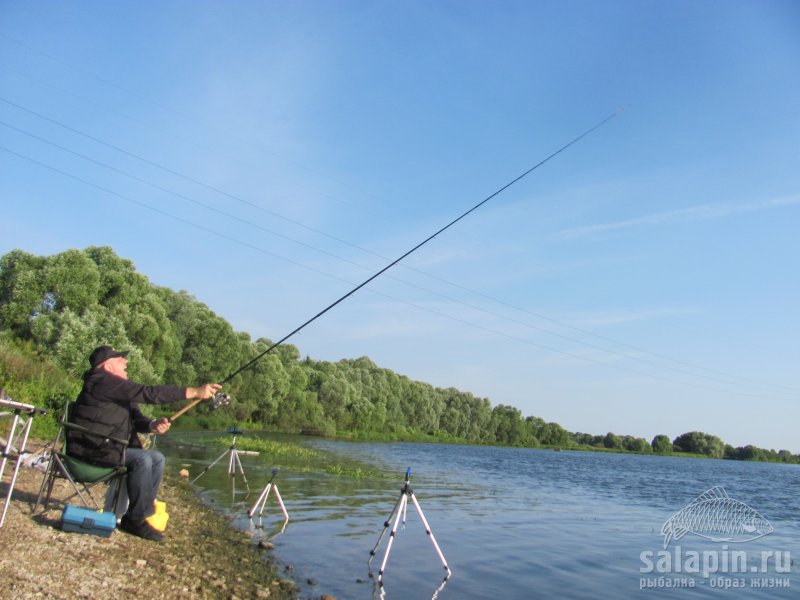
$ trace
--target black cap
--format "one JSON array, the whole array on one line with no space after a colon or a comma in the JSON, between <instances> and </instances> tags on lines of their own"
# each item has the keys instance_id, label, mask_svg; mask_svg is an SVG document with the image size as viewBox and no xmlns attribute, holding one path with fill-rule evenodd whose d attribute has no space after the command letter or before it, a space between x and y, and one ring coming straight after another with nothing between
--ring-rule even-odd
<instances>
[{"instance_id":1,"label":"black cap","mask_svg":"<svg viewBox=\"0 0 800 600\"><path fill-rule=\"evenodd\" d=\"M96 348L91 354L89 358L91 367L95 368L110 358L119 357L126 357L129 352L127 351L115 351L111 346L105 345Z\"/></svg>"}]
</instances>

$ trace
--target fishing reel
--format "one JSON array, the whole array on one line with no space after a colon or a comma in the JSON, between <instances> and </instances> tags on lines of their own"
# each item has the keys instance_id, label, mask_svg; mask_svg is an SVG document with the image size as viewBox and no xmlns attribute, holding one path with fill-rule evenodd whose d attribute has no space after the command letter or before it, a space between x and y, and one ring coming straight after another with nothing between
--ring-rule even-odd
<instances>
[{"instance_id":1,"label":"fishing reel","mask_svg":"<svg viewBox=\"0 0 800 600\"><path fill-rule=\"evenodd\" d=\"M211 408L214 410L224 406L228 406L230 403L230 395L226 393L218 392L214 396L211 402Z\"/></svg>"}]
</instances>

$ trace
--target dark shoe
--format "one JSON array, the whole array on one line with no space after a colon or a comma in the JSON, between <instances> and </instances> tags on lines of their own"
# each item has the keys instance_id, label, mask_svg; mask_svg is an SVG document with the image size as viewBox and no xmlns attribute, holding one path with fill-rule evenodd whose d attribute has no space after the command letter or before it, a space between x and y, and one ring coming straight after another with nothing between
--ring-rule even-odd
<instances>
[{"instance_id":1,"label":"dark shoe","mask_svg":"<svg viewBox=\"0 0 800 600\"><path fill-rule=\"evenodd\" d=\"M127 518L127 516L123 516L119 528L128 533L150 541L161 542L163 539L163 534L152 527L144 520L140 521L134 521Z\"/></svg>"}]
</instances>

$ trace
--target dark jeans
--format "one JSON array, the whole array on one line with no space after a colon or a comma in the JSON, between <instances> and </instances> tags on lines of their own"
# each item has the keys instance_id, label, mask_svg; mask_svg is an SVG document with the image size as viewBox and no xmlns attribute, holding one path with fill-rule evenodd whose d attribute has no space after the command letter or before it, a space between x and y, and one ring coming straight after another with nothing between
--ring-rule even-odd
<instances>
[{"instance_id":1,"label":"dark jeans","mask_svg":"<svg viewBox=\"0 0 800 600\"><path fill-rule=\"evenodd\" d=\"M163 454L154 450L146 450L139 448L129 448L126 452L126 458L125 465L128 471L126 477L129 502L127 517L133 521L140 521L154 514L154 502L162 479L165 459Z\"/></svg>"}]
</instances>

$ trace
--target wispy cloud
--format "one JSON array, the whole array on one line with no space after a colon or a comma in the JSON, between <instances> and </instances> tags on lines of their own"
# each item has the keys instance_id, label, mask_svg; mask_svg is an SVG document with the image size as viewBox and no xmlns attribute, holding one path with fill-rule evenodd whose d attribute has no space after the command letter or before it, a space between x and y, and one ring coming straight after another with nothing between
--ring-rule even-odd
<instances>
[{"instance_id":1,"label":"wispy cloud","mask_svg":"<svg viewBox=\"0 0 800 600\"><path fill-rule=\"evenodd\" d=\"M800 195L795 195L770 199L765 201L733 204L709 204L693 206L677 210L662 212L614 222L582 226L562 230L556 233L556 237L568 240L616 231L650 226L667 225L703 220L719 219L738 214L754 212L793 205L800 204Z\"/></svg>"}]
</instances>

